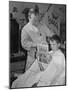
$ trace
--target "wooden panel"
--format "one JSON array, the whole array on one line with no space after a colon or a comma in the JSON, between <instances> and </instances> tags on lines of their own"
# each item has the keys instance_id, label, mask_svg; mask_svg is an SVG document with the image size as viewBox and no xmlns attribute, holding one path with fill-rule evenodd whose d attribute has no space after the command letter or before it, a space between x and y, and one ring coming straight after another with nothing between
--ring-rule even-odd
<instances>
[{"instance_id":1,"label":"wooden panel","mask_svg":"<svg viewBox=\"0 0 68 90\"><path fill-rule=\"evenodd\" d=\"M17 62L11 63L10 68L11 72L14 72L19 70L23 70L25 65L25 62L23 61L19 62Z\"/></svg>"}]
</instances>

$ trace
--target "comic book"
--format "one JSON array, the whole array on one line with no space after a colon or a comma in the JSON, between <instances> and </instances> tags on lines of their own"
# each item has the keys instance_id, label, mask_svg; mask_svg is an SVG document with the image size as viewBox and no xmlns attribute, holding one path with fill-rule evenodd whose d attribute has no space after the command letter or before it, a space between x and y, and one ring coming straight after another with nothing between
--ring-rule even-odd
<instances>
[{"instance_id":1,"label":"comic book","mask_svg":"<svg viewBox=\"0 0 68 90\"><path fill-rule=\"evenodd\" d=\"M45 70L48 64L47 58L46 57L49 51L48 50L48 45L46 44L38 44L37 47L37 58L40 69L44 70L44 68Z\"/></svg>"}]
</instances>

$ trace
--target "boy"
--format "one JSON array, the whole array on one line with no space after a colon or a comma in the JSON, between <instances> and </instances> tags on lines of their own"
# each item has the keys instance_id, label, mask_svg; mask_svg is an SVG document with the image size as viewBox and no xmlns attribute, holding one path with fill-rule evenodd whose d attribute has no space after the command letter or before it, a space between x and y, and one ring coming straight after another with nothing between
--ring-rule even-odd
<instances>
[{"instance_id":1,"label":"boy","mask_svg":"<svg viewBox=\"0 0 68 90\"><path fill-rule=\"evenodd\" d=\"M52 59L49 64L47 68L47 69L40 73L36 76L36 79L39 78L38 81L39 79L37 86L43 86L56 85L65 85L65 59L64 55L59 48L60 48L60 45L61 41L59 37L60 36L54 35L50 38L50 42L51 48L52 49L49 53L52 57ZM48 54L47 57L48 58L50 59L50 57Z\"/></svg>"}]
</instances>

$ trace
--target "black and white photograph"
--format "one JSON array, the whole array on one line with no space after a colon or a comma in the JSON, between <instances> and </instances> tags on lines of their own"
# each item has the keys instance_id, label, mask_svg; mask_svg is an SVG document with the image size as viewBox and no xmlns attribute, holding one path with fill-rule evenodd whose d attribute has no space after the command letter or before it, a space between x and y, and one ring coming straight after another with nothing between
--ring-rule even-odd
<instances>
[{"instance_id":1,"label":"black and white photograph","mask_svg":"<svg viewBox=\"0 0 68 90\"><path fill-rule=\"evenodd\" d=\"M16 1L9 1L9 88L11 89L30 88L45 87L66 86L66 4L62 4L46 3L34 2Z\"/></svg>"}]
</instances>

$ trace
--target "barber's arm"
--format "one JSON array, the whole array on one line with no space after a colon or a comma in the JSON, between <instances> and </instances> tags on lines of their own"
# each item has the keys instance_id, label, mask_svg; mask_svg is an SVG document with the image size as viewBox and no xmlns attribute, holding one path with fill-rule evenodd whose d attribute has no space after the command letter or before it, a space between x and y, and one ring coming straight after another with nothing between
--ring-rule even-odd
<instances>
[{"instance_id":1,"label":"barber's arm","mask_svg":"<svg viewBox=\"0 0 68 90\"><path fill-rule=\"evenodd\" d=\"M30 49L33 45L33 43L31 39L28 34L27 34L25 30L23 30L21 34L21 44L24 49L29 50L30 50Z\"/></svg>"}]
</instances>

